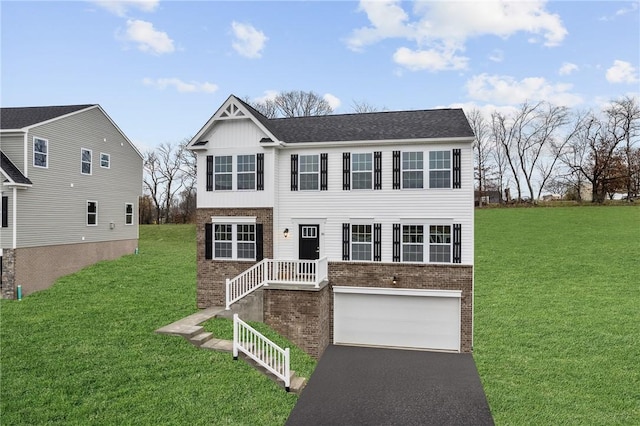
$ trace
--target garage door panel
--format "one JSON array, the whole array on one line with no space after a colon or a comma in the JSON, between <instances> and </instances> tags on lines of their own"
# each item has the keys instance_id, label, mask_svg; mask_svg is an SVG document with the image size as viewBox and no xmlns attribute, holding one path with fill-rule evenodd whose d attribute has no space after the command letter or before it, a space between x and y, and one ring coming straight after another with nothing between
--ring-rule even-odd
<instances>
[{"instance_id":1,"label":"garage door panel","mask_svg":"<svg viewBox=\"0 0 640 426\"><path fill-rule=\"evenodd\" d=\"M414 348L458 351L460 342L459 338L460 328L460 299L453 297L434 297L380 294L334 293L334 342L340 344L405 347Z\"/></svg>"}]
</instances>

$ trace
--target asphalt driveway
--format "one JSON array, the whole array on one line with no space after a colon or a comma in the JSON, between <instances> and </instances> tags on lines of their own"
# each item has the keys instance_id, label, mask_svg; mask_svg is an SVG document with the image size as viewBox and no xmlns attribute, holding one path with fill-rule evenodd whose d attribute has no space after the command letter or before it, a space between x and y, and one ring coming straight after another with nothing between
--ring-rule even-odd
<instances>
[{"instance_id":1,"label":"asphalt driveway","mask_svg":"<svg viewBox=\"0 0 640 426\"><path fill-rule=\"evenodd\" d=\"M324 352L307 386L303 391L286 424L290 426L303 425L494 425L493 421L472 355L330 345Z\"/></svg>"}]
</instances>

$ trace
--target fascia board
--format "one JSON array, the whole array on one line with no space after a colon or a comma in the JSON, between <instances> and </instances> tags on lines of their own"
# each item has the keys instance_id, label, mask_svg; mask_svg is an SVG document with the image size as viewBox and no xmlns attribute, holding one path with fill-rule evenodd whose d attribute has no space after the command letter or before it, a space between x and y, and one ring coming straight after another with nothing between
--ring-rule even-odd
<instances>
[{"instance_id":1,"label":"fascia board","mask_svg":"<svg viewBox=\"0 0 640 426\"><path fill-rule=\"evenodd\" d=\"M308 142L297 142L293 143L289 142L281 142L280 145L283 149L294 149L302 147L306 148L327 147L363 146L377 146L390 145L394 146L401 145L445 144L457 144L472 143L475 139L472 137L453 137L449 138L437 138L407 139L368 140L354 141L356 140L344 141Z\"/></svg>"}]
</instances>

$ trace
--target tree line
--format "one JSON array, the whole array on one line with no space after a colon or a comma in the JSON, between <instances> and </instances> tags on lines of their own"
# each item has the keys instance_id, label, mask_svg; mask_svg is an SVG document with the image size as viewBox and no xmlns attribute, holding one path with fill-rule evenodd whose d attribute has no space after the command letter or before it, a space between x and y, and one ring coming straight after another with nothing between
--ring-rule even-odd
<instances>
[{"instance_id":1,"label":"tree line","mask_svg":"<svg viewBox=\"0 0 640 426\"><path fill-rule=\"evenodd\" d=\"M609 103L600 110L576 111L544 101L534 103L526 102L511 110L495 110L487 114L475 108L466 112L469 122L476 136L474 147L474 171L475 189L481 201L487 194L496 193L506 202L538 201L544 193L557 194L563 198L582 201L586 188L592 202L599 203L622 192L629 201L640 194L640 149L637 145L640 134L640 107L637 97L624 96ZM195 221L196 201L196 154L186 148L191 137L176 143L163 142L155 149L144 153L143 195L140 200L139 223L189 223ZM261 102L250 102L247 97L244 101L269 118L320 115L332 114L333 110L326 100L314 92L290 91ZM353 112L362 113L380 111L376 107L364 101L352 103Z\"/></svg>"}]
</instances>

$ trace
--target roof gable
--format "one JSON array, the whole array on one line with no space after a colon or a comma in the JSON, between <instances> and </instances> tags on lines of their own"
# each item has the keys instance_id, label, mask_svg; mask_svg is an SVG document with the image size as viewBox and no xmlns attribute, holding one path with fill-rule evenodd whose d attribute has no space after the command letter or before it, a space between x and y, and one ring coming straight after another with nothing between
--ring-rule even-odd
<instances>
[{"instance_id":1,"label":"roof gable","mask_svg":"<svg viewBox=\"0 0 640 426\"><path fill-rule=\"evenodd\" d=\"M12 107L0 108L0 129L20 129L28 127L58 118L76 112L92 107L97 106L94 104L85 104L83 105L51 106L29 107Z\"/></svg>"}]
</instances>

